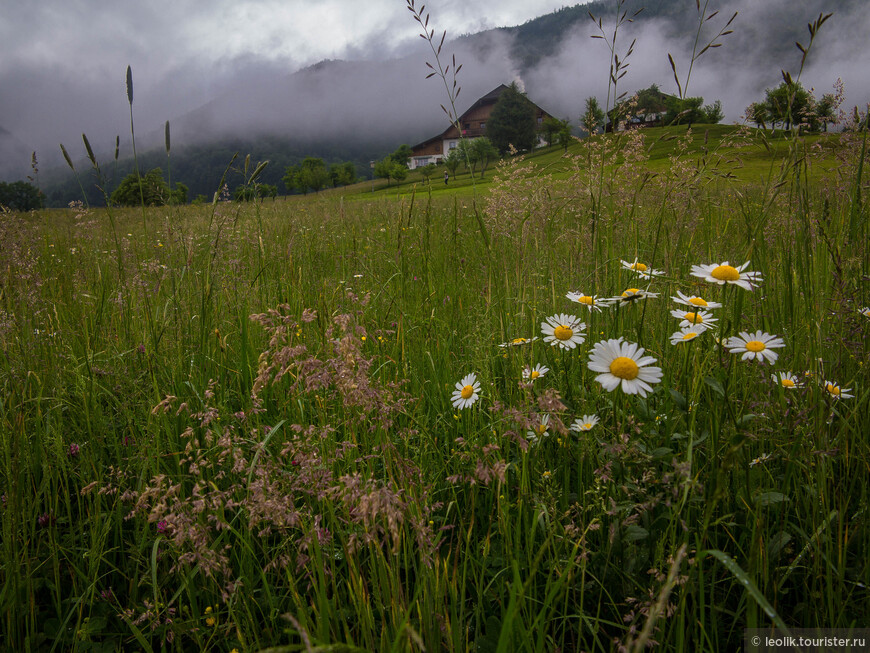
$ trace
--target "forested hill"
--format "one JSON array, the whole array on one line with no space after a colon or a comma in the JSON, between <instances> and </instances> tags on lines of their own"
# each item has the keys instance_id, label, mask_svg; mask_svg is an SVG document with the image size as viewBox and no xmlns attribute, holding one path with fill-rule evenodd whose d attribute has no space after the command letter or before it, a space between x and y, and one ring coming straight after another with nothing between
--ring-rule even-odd
<instances>
[{"instance_id":1,"label":"forested hill","mask_svg":"<svg viewBox=\"0 0 870 653\"><path fill-rule=\"evenodd\" d=\"M287 167L297 165L308 156L323 158L327 165L350 161L355 164L358 175L362 178L369 174L369 160L373 152L378 158L388 152L378 145L368 142L351 143L343 142L301 142L285 137L270 137L262 136L251 139L240 137L213 143L174 146L168 158L164 149L152 150L139 156L139 167L142 174L159 167L174 187L178 181L189 187L188 197L191 201L198 196L205 196L209 202L220 187L220 179L225 176L225 183L230 192L244 184L244 161L249 154L253 165L268 160L269 164L258 178L258 183L276 186L280 195L287 193L282 180ZM104 196L95 173L88 162L83 162L79 174L82 184L82 188L74 176L66 175L59 181L44 188L49 206L65 207L71 200L81 200L83 186L89 205L100 206L104 204ZM135 171L133 158L125 158L116 162L100 163L104 184L110 194L127 174Z\"/></svg>"},{"instance_id":2,"label":"forested hill","mask_svg":"<svg viewBox=\"0 0 870 653\"><path fill-rule=\"evenodd\" d=\"M520 26L499 28L495 30L513 37L512 54L522 72L530 71L547 58L557 53L567 35L590 23L590 14L600 19L607 30L612 31L617 11L640 22L659 20L666 26L666 33L673 38L693 38L698 28L698 11L693 0L626 0L620 7L612 0L598 0L593 2L564 7L554 12L531 20ZM795 41L806 42L808 38L806 24L820 14L834 12L845 16L865 6L864 0L791 0L787 3L775 0L748 3L744 0L728 0L708 4L708 15L718 10L718 19L728 20L737 10L748 20L739 20L734 24L735 38L753 45L749 48L735 49L731 52L732 61L741 58L741 52L752 57L755 63L763 61L787 61L795 53ZM700 2L702 9L706 3Z\"/></svg>"}]
</instances>

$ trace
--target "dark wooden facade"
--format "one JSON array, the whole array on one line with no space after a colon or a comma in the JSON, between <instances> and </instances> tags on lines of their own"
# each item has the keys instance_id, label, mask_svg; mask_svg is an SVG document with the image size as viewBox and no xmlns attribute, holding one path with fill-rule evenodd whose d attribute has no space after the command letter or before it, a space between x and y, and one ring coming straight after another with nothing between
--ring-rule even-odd
<instances>
[{"instance_id":1,"label":"dark wooden facade","mask_svg":"<svg viewBox=\"0 0 870 653\"><path fill-rule=\"evenodd\" d=\"M412 147L412 154L409 166L413 169L420 166L439 162L450 150L455 148L461 137L471 139L486 136L486 124L499 97L508 87L503 84L480 98L467 110L456 121L461 129L461 135L455 124L451 124L444 132ZM551 115L533 103L537 123L539 130L544 120Z\"/></svg>"}]
</instances>

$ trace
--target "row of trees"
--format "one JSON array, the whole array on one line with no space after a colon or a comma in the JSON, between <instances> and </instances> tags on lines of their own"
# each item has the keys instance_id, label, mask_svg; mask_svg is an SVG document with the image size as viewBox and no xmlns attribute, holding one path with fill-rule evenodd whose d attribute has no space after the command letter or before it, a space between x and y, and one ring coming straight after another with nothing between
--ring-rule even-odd
<instances>
[{"instance_id":1,"label":"row of trees","mask_svg":"<svg viewBox=\"0 0 870 653\"><path fill-rule=\"evenodd\" d=\"M358 178L355 163L349 162L327 165L323 159L315 157L306 157L300 164L286 167L283 182L289 192L297 191L305 194L310 191L317 192L327 187L335 187L349 185L355 183Z\"/></svg>"},{"instance_id":2,"label":"row of trees","mask_svg":"<svg viewBox=\"0 0 870 653\"><path fill-rule=\"evenodd\" d=\"M765 97L763 101L751 103L746 110L746 119L761 128L781 126L787 131L796 125L813 131L827 130L829 124L837 121L837 115L843 96L836 92L825 94L817 100L812 92L805 89L799 82L787 79L774 89L765 89Z\"/></svg>"},{"instance_id":3,"label":"row of trees","mask_svg":"<svg viewBox=\"0 0 870 653\"><path fill-rule=\"evenodd\" d=\"M632 123L650 122L654 124L668 125L717 124L725 117L719 100L705 106L703 97L688 97L682 98L662 92L656 83L649 87L636 91L632 97L616 104L606 115L614 125L624 121ZM584 127L588 119L596 128L603 122L604 116L593 97L587 100L587 110L582 119ZM590 100L593 100L594 111L597 117L594 121L590 117Z\"/></svg>"},{"instance_id":4,"label":"row of trees","mask_svg":"<svg viewBox=\"0 0 870 653\"><path fill-rule=\"evenodd\" d=\"M37 187L30 183L22 181L10 182L0 182L0 207L4 207L14 211L18 211L23 212L40 209L43 205L43 198L42 194Z\"/></svg>"}]
</instances>

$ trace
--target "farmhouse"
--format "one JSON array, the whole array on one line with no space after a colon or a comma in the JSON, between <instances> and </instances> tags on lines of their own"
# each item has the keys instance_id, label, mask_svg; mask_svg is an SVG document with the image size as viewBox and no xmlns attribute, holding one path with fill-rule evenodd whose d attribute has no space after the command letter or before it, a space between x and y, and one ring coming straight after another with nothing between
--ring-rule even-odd
<instances>
[{"instance_id":1,"label":"farmhouse","mask_svg":"<svg viewBox=\"0 0 870 653\"><path fill-rule=\"evenodd\" d=\"M502 84L480 98L467 110L459 116L457 122L461 128L461 135L455 124L451 124L444 132L412 147L412 155L409 162L409 168L413 169L430 164L439 162L452 150L456 148L461 137L472 139L486 135L486 123L498 99L507 86ZM545 118L552 116L533 103L536 120L539 130ZM542 145L544 141L540 140L538 144Z\"/></svg>"}]
</instances>

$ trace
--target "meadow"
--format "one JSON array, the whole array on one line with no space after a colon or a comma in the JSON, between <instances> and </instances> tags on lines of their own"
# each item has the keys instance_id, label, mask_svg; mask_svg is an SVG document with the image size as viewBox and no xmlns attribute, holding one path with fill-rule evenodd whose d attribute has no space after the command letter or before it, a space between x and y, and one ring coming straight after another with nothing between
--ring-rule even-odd
<instances>
[{"instance_id":1,"label":"meadow","mask_svg":"<svg viewBox=\"0 0 870 653\"><path fill-rule=\"evenodd\" d=\"M867 368L870 321L866 132L780 138L771 156L754 131L715 133L716 142L682 129L594 137L542 157L513 158L488 171L486 181L393 187L235 204L216 194L213 204L135 209L69 209L0 216L0 333L3 355L0 364L0 523L0 640L9 651L641 651L734 651L747 627L864 628L870 616L870 515L868 497L870 375Z\"/></svg>"}]
</instances>

